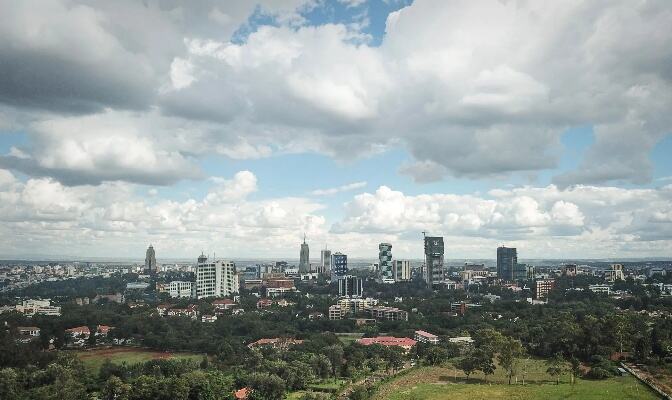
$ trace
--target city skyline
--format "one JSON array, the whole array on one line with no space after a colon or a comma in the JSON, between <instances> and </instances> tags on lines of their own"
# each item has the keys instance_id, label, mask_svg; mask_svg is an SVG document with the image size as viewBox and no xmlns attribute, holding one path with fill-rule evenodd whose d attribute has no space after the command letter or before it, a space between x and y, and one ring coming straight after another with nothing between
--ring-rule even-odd
<instances>
[{"instance_id":1,"label":"city skyline","mask_svg":"<svg viewBox=\"0 0 672 400\"><path fill-rule=\"evenodd\" d=\"M458 1L285 1L176 3L124 2L113 8L103 1L0 2L0 200L0 259L51 256L142 258L151 242L159 259L194 259L204 248L225 258L297 259L304 231L315 257L325 246L352 259L377 259L380 243L392 243L394 259L423 259L422 232L445 239L445 259L495 259L497 246L516 247L522 259L591 259L670 258L672 245L672 80L668 71L672 48L667 30L672 23L667 2L529 4ZM426 24L432 18L446 23Z\"/></svg>"}]
</instances>

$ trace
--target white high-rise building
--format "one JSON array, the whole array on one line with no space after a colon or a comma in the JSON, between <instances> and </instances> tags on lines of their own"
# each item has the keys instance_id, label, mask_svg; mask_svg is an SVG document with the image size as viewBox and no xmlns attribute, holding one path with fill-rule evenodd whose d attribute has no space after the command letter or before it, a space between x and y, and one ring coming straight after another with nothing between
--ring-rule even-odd
<instances>
[{"instance_id":1,"label":"white high-rise building","mask_svg":"<svg viewBox=\"0 0 672 400\"><path fill-rule=\"evenodd\" d=\"M239 277L236 271L234 262L230 261L218 261L201 263L197 265L196 274L196 295L198 299L210 297L223 297L228 296L239 291Z\"/></svg>"},{"instance_id":2,"label":"white high-rise building","mask_svg":"<svg viewBox=\"0 0 672 400\"><path fill-rule=\"evenodd\" d=\"M411 270L410 261L406 260L393 260L393 274L395 282L410 281L411 279Z\"/></svg>"},{"instance_id":3,"label":"white high-rise building","mask_svg":"<svg viewBox=\"0 0 672 400\"><path fill-rule=\"evenodd\" d=\"M168 291L171 297L176 298L188 298L192 296L192 290L194 283L187 281L171 281L168 286Z\"/></svg>"}]
</instances>

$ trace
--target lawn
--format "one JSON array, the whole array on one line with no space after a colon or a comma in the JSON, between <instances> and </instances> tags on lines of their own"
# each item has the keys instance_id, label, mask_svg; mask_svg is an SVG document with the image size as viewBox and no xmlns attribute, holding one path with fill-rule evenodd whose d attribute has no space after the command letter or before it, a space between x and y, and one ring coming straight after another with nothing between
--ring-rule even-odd
<instances>
[{"instance_id":1,"label":"lawn","mask_svg":"<svg viewBox=\"0 0 672 400\"><path fill-rule=\"evenodd\" d=\"M499 367L494 375L488 377L488 383L483 380L483 375L473 374L468 382L462 373L450 367L424 367L418 368L403 376L382 384L373 400L448 400L479 399L496 400L500 399L513 400L540 399L551 400L558 399L584 399L591 400L606 399L610 400L631 399L659 399L656 395L632 376L616 377L601 381L583 380L579 379L575 385L570 385L568 376L563 376L560 385L556 385L553 379L546 374L544 362L540 360L528 360L525 386L518 384L508 385L503 372Z\"/></svg>"},{"instance_id":2,"label":"lawn","mask_svg":"<svg viewBox=\"0 0 672 400\"><path fill-rule=\"evenodd\" d=\"M202 360L203 355L188 353L180 353L162 352L135 348L122 347L75 351L76 355L81 359L85 366L89 368L93 373L97 373L100 367L107 358L112 362L118 364L125 363L130 364L134 364L156 359L189 359L198 361Z\"/></svg>"}]
</instances>

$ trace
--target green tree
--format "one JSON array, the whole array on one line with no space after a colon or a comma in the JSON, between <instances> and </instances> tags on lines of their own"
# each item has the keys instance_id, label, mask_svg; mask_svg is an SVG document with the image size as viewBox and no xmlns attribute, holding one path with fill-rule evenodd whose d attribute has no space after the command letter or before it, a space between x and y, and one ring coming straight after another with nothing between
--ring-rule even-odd
<instances>
[{"instance_id":1,"label":"green tree","mask_svg":"<svg viewBox=\"0 0 672 400\"><path fill-rule=\"evenodd\" d=\"M547 367L546 371L550 376L555 377L556 381L556 385L559 384L560 375L565 371L565 362L560 354L556 354L556 355L546 361L546 365Z\"/></svg>"},{"instance_id":2,"label":"green tree","mask_svg":"<svg viewBox=\"0 0 672 400\"><path fill-rule=\"evenodd\" d=\"M324 348L323 352L327 357L331 363L332 369L332 374L335 378L339 369L343 362L343 358L344 354L343 348L339 345L332 345Z\"/></svg>"},{"instance_id":3,"label":"green tree","mask_svg":"<svg viewBox=\"0 0 672 400\"><path fill-rule=\"evenodd\" d=\"M444 363L448 358L448 352L445 348L438 346L433 346L425 351L425 361L430 365L438 365Z\"/></svg>"},{"instance_id":4,"label":"green tree","mask_svg":"<svg viewBox=\"0 0 672 400\"><path fill-rule=\"evenodd\" d=\"M130 397L131 386L125 383L119 378L116 376L111 376L106 382L101 392L101 400L128 400Z\"/></svg>"},{"instance_id":5,"label":"green tree","mask_svg":"<svg viewBox=\"0 0 672 400\"><path fill-rule=\"evenodd\" d=\"M524 350L521 342L513 338L507 337L503 339L501 347L497 357L499 363L506 372L508 379L508 384L511 384L512 377L516 375L518 366L519 366L518 359L524 355Z\"/></svg>"},{"instance_id":6,"label":"green tree","mask_svg":"<svg viewBox=\"0 0 672 400\"><path fill-rule=\"evenodd\" d=\"M256 373L251 376L249 387L250 386L252 390L250 398L253 400L279 400L283 399L285 390L285 385L282 379L276 375L260 373Z\"/></svg>"}]
</instances>

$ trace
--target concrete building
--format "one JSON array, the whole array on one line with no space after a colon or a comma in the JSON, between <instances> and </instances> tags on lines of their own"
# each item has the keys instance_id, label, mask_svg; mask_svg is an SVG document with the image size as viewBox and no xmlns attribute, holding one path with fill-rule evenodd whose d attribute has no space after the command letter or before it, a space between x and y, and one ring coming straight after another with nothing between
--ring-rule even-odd
<instances>
[{"instance_id":1,"label":"concrete building","mask_svg":"<svg viewBox=\"0 0 672 400\"><path fill-rule=\"evenodd\" d=\"M444 244L443 237L432 237L426 236L424 239L424 252L425 256L424 277L426 284L430 287L442 284L445 278L444 265Z\"/></svg>"},{"instance_id":2,"label":"concrete building","mask_svg":"<svg viewBox=\"0 0 672 400\"><path fill-rule=\"evenodd\" d=\"M187 298L192 297L192 294L194 283L189 281L171 281L168 285L168 292L172 298Z\"/></svg>"},{"instance_id":3,"label":"concrete building","mask_svg":"<svg viewBox=\"0 0 672 400\"><path fill-rule=\"evenodd\" d=\"M409 260L393 260L393 277L396 282L403 282L411 280L411 265Z\"/></svg>"},{"instance_id":4,"label":"concrete building","mask_svg":"<svg viewBox=\"0 0 672 400\"><path fill-rule=\"evenodd\" d=\"M567 264L562 266L561 271L562 276L575 277L577 274L577 265L575 264Z\"/></svg>"},{"instance_id":5,"label":"concrete building","mask_svg":"<svg viewBox=\"0 0 672 400\"><path fill-rule=\"evenodd\" d=\"M389 320L399 320L408 321L408 312L394 307L379 306L375 306L367 309L372 318L378 319Z\"/></svg>"},{"instance_id":6,"label":"concrete building","mask_svg":"<svg viewBox=\"0 0 672 400\"><path fill-rule=\"evenodd\" d=\"M604 293L608 295L609 295L611 291L611 287L609 285L593 284L594 285L589 285L588 289L593 292L596 293Z\"/></svg>"},{"instance_id":7,"label":"concrete building","mask_svg":"<svg viewBox=\"0 0 672 400\"><path fill-rule=\"evenodd\" d=\"M145 270L150 273L152 273L152 274L157 272L157 267L156 260L155 251L152 245L150 244L146 252L145 265Z\"/></svg>"},{"instance_id":8,"label":"concrete building","mask_svg":"<svg viewBox=\"0 0 672 400\"><path fill-rule=\"evenodd\" d=\"M348 271L347 255L343 254L339 252L337 252L332 255L332 276L338 277L347 275Z\"/></svg>"},{"instance_id":9,"label":"concrete building","mask_svg":"<svg viewBox=\"0 0 672 400\"><path fill-rule=\"evenodd\" d=\"M348 297L362 297L363 293L363 280L360 278L355 276L347 275L338 278L339 296Z\"/></svg>"},{"instance_id":10,"label":"concrete building","mask_svg":"<svg viewBox=\"0 0 672 400\"><path fill-rule=\"evenodd\" d=\"M309 250L309 246L306 242L306 238L304 233L304 240L300 247L299 273L306 273L310 272Z\"/></svg>"},{"instance_id":11,"label":"concrete building","mask_svg":"<svg viewBox=\"0 0 672 400\"><path fill-rule=\"evenodd\" d=\"M18 305L15 307L16 311L22 313L27 316L32 316L36 314L46 315L51 316L61 316L61 307L51 305L50 299L41 300L37 300L31 299L29 300L24 300L21 305Z\"/></svg>"},{"instance_id":12,"label":"concrete building","mask_svg":"<svg viewBox=\"0 0 672 400\"><path fill-rule=\"evenodd\" d=\"M393 272L392 257L392 244L388 243L379 243L379 278L382 283L394 283L395 281Z\"/></svg>"},{"instance_id":13,"label":"concrete building","mask_svg":"<svg viewBox=\"0 0 672 400\"><path fill-rule=\"evenodd\" d=\"M511 281L515 280L514 276L514 272L517 265L517 249L502 246L497 248L497 278L507 281Z\"/></svg>"},{"instance_id":14,"label":"concrete building","mask_svg":"<svg viewBox=\"0 0 672 400\"><path fill-rule=\"evenodd\" d=\"M625 280L624 272L622 264L611 264L610 269L607 274L607 280L610 282L614 282L618 280Z\"/></svg>"},{"instance_id":15,"label":"concrete building","mask_svg":"<svg viewBox=\"0 0 672 400\"><path fill-rule=\"evenodd\" d=\"M414 339L418 342L420 342L430 344L438 344L439 342L439 337L426 331L418 330L419 331L415 331Z\"/></svg>"},{"instance_id":16,"label":"concrete building","mask_svg":"<svg viewBox=\"0 0 672 400\"><path fill-rule=\"evenodd\" d=\"M332 257L331 250L326 249L322 249L324 250L321 250L321 258L320 271L317 271L322 275L328 277L331 275L332 263Z\"/></svg>"},{"instance_id":17,"label":"concrete building","mask_svg":"<svg viewBox=\"0 0 672 400\"><path fill-rule=\"evenodd\" d=\"M535 283L535 299L540 300L547 299L549 292L553 289L555 285L555 281L546 279L547 280L537 280Z\"/></svg>"},{"instance_id":18,"label":"concrete building","mask_svg":"<svg viewBox=\"0 0 672 400\"><path fill-rule=\"evenodd\" d=\"M210 297L225 297L230 295L239 291L239 278L237 274L234 262L230 261L220 261L208 262L198 265L196 271L196 296L198 299Z\"/></svg>"}]
</instances>

